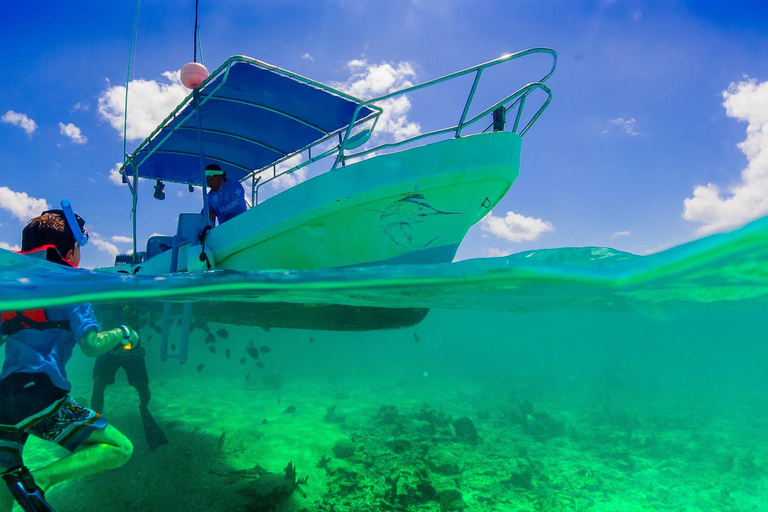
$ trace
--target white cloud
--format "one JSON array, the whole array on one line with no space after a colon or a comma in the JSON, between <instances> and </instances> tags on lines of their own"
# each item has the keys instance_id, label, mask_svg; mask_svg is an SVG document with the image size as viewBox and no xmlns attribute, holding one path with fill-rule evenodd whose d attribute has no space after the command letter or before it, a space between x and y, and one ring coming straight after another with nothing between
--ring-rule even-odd
<instances>
[{"instance_id":1,"label":"white cloud","mask_svg":"<svg viewBox=\"0 0 768 512\"><path fill-rule=\"evenodd\" d=\"M507 212L506 217L495 217L492 211L480 221L481 230L489 233L499 238L513 242L530 241L538 239L543 233L554 230L553 226L550 222L542 220L538 218L528 217L512 212Z\"/></svg>"},{"instance_id":2,"label":"white cloud","mask_svg":"<svg viewBox=\"0 0 768 512\"><path fill-rule=\"evenodd\" d=\"M3 249L13 251L20 251L20 246L18 245L10 245L9 243L2 241L0 241L0 249Z\"/></svg>"},{"instance_id":3,"label":"white cloud","mask_svg":"<svg viewBox=\"0 0 768 512\"><path fill-rule=\"evenodd\" d=\"M368 99L414 85L410 80L417 75L411 63L401 62L394 66L388 63L376 64L368 64L367 60L357 60L348 61L347 66L354 74L345 82L335 82L330 85L353 96L364 99ZM419 124L408 120L407 116L411 106L409 98L404 95L394 97L377 104L384 109L377 126L376 135L388 134L396 141L405 139L419 134L421 129Z\"/></svg>"},{"instance_id":4,"label":"white cloud","mask_svg":"<svg viewBox=\"0 0 768 512\"><path fill-rule=\"evenodd\" d=\"M124 184L122 181L122 175L118 172L122 166L122 162L117 162L113 168L109 172L108 178L114 184L119 186L123 186Z\"/></svg>"},{"instance_id":5,"label":"white cloud","mask_svg":"<svg viewBox=\"0 0 768 512\"><path fill-rule=\"evenodd\" d=\"M409 62L399 62L395 68L390 63L374 64L368 64L366 60L354 60L347 63L347 67L354 73L346 82L334 85L352 95L361 98L369 98L377 96L405 87L412 85L409 79L415 77L415 71Z\"/></svg>"},{"instance_id":6,"label":"white cloud","mask_svg":"<svg viewBox=\"0 0 768 512\"><path fill-rule=\"evenodd\" d=\"M491 257L505 257L512 253L509 251L493 247L484 247L484 252L486 256Z\"/></svg>"},{"instance_id":7,"label":"white cloud","mask_svg":"<svg viewBox=\"0 0 768 512\"><path fill-rule=\"evenodd\" d=\"M363 59L355 59L357 60L352 60L347 62L347 66L350 70L354 71L366 66L367 65L367 61Z\"/></svg>"},{"instance_id":8,"label":"white cloud","mask_svg":"<svg viewBox=\"0 0 768 512\"><path fill-rule=\"evenodd\" d=\"M180 71L162 73L167 83L151 80L137 79L129 82L128 114L126 132L127 139L131 141L141 140L147 137L190 92L181 84L179 76ZM125 110L125 86L113 86L109 86L100 96L98 100L98 111L102 118L108 121L115 130L122 134Z\"/></svg>"},{"instance_id":9,"label":"white cloud","mask_svg":"<svg viewBox=\"0 0 768 512\"><path fill-rule=\"evenodd\" d=\"M407 114L411 107L410 99L406 95L390 98L377 104L384 109L379 122L376 131L391 134L396 142L402 140L418 135L422 129L418 123L408 121Z\"/></svg>"},{"instance_id":10,"label":"white cloud","mask_svg":"<svg viewBox=\"0 0 768 512\"><path fill-rule=\"evenodd\" d=\"M0 186L0 208L8 211L22 222L25 223L32 218L37 216L44 211L51 208L45 199L34 198L23 192L16 192L4 186Z\"/></svg>"},{"instance_id":11,"label":"white cloud","mask_svg":"<svg viewBox=\"0 0 768 512\"><path fill-rule=\"evenodd\" d=\"M91 243L101 251L107 252L113 258L120 253L119 249L113 244L97 235L94 233L92 233L89 239L90 244Z\"/></svg>"},{"instance_id":12,"label":"white cloud","mask_svg":"<svg viewBox=\"0 0 768 512\"><path fill-rule=\"evenodd\" d=\"M37 130L37 125L34 120L22 113L18 113L9 109L0 119L1 122L22 128L29 137Z\"/></svg>"},{"instance_id":13,"label":"white cloud","mask_svg":"<svg viewBox=\"0 0 768 512\"><path fill-rule=\"evenodd\" d=\"M81 145L87 143L87 138L82 134L80 129L72 123L64 124L59 122L60 133L68 137L75 144L79 144Z\"/></svg>"},{"instance_id":14,"label":"white cloud","mask_svg":"<svg viewBox=\"0 0 768 512\"><path fill-rule=\"evenodd\" d=\"M640 134L635 130L636 122L634 118L625 119L625 118L620 117L609 121L613 124L619 127L620 133L632 136L636 136Z\"/></svg>"},{"instance_id":15,"label":"white cloud","mask_svg":"<svg viewBox=\"0 0 768 512\"><path fill-rule=\"evenodd\" d=\"M300 57L303 59L307 60L314 61L313 55L312 57L309 53L305 53Z\"/></svg>"},{"instance_id":16,"label":"white cloud","mask_svg":"<svg viewBox=\"0 0 768 512\"><path fill-rule=\"evenodd\" d=\"M747 157L747 164L741 174L741 181L724 192L717 184L698 185L694 188L693 197L684 199L683 219L703 223L698 229L699 234L703 235L735 228L768 213L768 80L759 84L757 80L747 78L739 83L731 83L726 91L722 92L727 115L738 120L747 122L747 139L737 145Z\"/></svg>"},{"instance_id":17,"label":"white cloud","mask_svg":"<svg viewBox=\"0 0 768 512\"><path fill-rule=\"evenodd\" d=\"M281 191L292 187L306 180L306 167L289 174L283 174L269 183L269 186L274 190ZM297 155L276 166L276 172L279 173L289 169L297 165L303 161L302 155Z\"/></svg>"},{"instance_id":18,"label":"white cloud","mask_svg":"<svg viewBox=\"0 0 768 512\"><path fill-rule=\"evenodd\" d=\"M132 238L130 237L115 235L117 236L113 236L109 239L113 242L118 243L132 243Z\"/></svg>"},{"instance_id":19,"label":"white cloud","mask_svg":"<svg viewBox=\"0 0 768 512\"><path fill-rule=\"evenodd\" d=\"M618 231L620 232L616 232L611 236L616 237L627 236L631 235L631 232L629 231Z\"/></svg>"},{"instance_id":20,"label":"white cloud","mask_svg":"<svg viewBox=\"0 0 768 512\"><path fill-rule=\"evenodd\" d=\"M86 104L78 102L69 110L70 114L75 112L80 111L86 112L90 110L90 106L86 102Z\"/></svg>"}]
</instances>

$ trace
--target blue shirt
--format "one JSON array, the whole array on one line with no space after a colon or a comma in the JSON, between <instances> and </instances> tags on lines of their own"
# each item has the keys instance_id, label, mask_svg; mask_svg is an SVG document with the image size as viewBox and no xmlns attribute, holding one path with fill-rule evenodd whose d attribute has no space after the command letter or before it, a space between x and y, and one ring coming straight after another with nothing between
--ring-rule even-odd
<instances>
[{"instance_id":1,"label":"blue shirt","mask_svg":"<svg viewBox=\"0 0 768 512\"><path fill-rule=\"evenodd\" d=\"M48 375L55 386L67 392L71 391L71 384L67 379L65 367L71 357L75 344L90 330L98 331L99 327L90 302L72 306L45 308L46 317L50 321L69 321L71 329L62 329L56 328L40 330L25 328L14 334L6 337L5 350L5 357L0 380L13 373L44 373Z\"/></svg>"},{"instance_id":2,"label":"blue shirt","mask_svg":"<svg viewBox=\"0 0 768 512\"><path fill-rule=\"evenodd\" d=\"M247 207L244 196L244 190L241 184L235 180L225 179L217 192L212 190L208 194L210 208L215 214L220 224L246 211Z\"/></svg>"}]
</instances>

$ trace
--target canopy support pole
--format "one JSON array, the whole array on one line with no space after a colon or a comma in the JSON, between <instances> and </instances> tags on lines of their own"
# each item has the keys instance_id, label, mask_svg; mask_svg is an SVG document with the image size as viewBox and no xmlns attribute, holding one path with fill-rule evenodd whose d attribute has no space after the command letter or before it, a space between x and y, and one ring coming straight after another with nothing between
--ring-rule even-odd
<instances>
[{"instance_id":1,"label":"canopy support pole","mask_svg":"<svg viewBox=\"0 0 768 512\"><path fill-rule=\"evenodd\" d=\"M200 103L199 91L196 87L193 91L193 95L194 107L196 111L198 143L199 147L199 160L203 197L203 210L202 215L207 226L211 226L211 222L209 212L209 205L205 169L205 160L203 142L202 127Z\"/></svg>"},{"instance_id":2,"label":"canopy support pole","mask_svg":"<svg viewBox=\"0 0 768 512\"><path fill-rule=\"evenodd\" d=\"M139 179L138 174L138 168L135 161L133 161L133 186L131 187L132 197L132 228L133 250L133 264L139 264L137 248L137 212L138 190L138 185Z\"/></svg>"}]
</instances>

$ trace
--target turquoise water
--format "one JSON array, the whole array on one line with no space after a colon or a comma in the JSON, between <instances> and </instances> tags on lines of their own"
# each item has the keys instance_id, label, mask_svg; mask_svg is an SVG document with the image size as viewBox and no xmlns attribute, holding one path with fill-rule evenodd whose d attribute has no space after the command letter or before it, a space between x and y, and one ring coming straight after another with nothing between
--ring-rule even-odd
<instances>
[{"instance_id":1,"label":"turquoise water","mask_svg":"<svg viewBox=\"0 0 768 512\"><path fill-rule=\"evenodd\" d=\"M151 452L144 443L136 394L122 376L107 391L105 416L135 442L134 457L122 468L52 488L48 496L58 511L84 510L80 496L118 510L448 511L535 510L768 510L768 270L768 217L731 233L713 236L646 257L603 248L545 250L453 264L303 272L274 271L243 274L223 272L155 278L73 271L0 251L0 310L29 308L92 300L106 328L119 321L140 325L154 394L150 407L171 443ZM162 304L192 302L194 315L187 364L159 360ZM69 365L75 399L89 403L93 362L77 353ZM31 441L26 454L32 467L63 455L55 448ZM177 351L182 339L180 325L171 326L168 338ZM291 461L306 484L285 477L284 467ZM254 360L246 349L250 343L266 349Z\"/></svg>"}]
</instances>

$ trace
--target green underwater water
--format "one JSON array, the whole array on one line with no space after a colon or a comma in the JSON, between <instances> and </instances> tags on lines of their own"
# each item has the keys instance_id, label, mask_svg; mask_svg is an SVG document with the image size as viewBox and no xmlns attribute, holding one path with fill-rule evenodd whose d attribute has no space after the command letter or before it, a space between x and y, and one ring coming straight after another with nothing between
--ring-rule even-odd
<instances>
[{"instance_id":1,"label":"green underwater water","mask_svg":"<svg viewBox=\"0 0 768 512\"><path fill-rule=\"evenodd\" d=\"M137 397L123 375L107 390L105 416L135 442L134 456L124 467L53 488L48 494L57 511L112 510L444 511L567 510L768 511L768 219L762 219L739 230L706 238L650 256L637 256L605 248L556 249L446 265L297 272L211 273L154 278L72 271L0 251L0 310L25 308L92 300L105 328L119 321L141 326L153 394L150 408L171 442L151 452L144 442ZM163 302L192 303L195 315L187 362L159 361L160 313ZM77 352L68 367L76 401L90 402L93 362ZM24 454L33 468L63 454L33 439ZM306 484L284 478L289 461ZM250 343L264 349L256 360L245 350ZM169 340L180 344L180 325L172 326Z\"/></svg>"}]
</instances>

